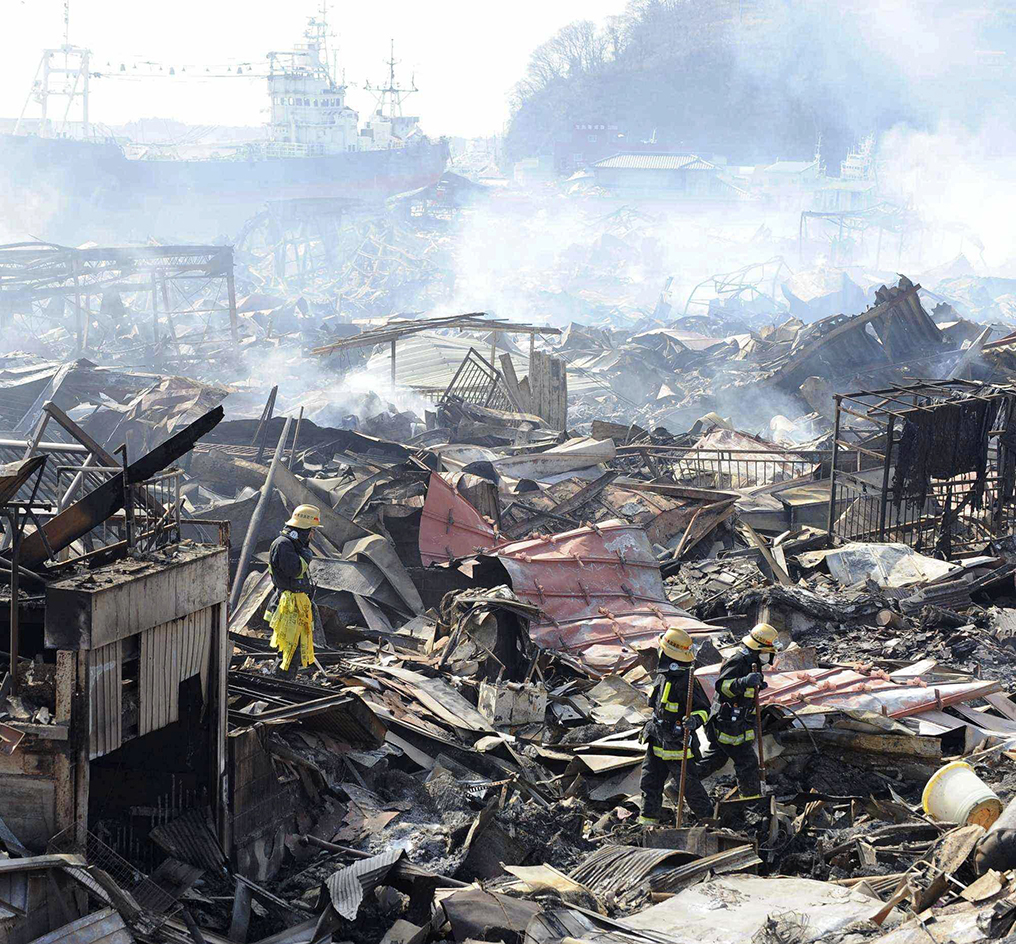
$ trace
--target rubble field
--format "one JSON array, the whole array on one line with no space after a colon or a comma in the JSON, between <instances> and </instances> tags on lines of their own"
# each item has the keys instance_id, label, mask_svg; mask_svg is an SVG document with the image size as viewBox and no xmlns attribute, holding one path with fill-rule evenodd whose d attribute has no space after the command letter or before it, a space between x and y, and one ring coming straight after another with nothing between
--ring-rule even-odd
<instances>
[{"instance_id":1,"label":"rubble field","mask_svg":"<svg viewBox=\"0 0 1016 944\"><path fill-rule=\"evenodd\" d=\"M482 194L466 179L448 174L438 186L276 241L255 218L231 247L0 247L0 513L0 609L10 621L0 693L0 936L2 944L146 940L182 944L424 944L428 942L723 944L1016 941L1016 877L1016 324L1010 324L1012 280L976 276L963 259L920 277L818 265L791 271L771 234L730 246L731 272L677 303L658 218L629 206L585 214L585 230L551 257L523 259L499 313L456 309L461 228L486 200L513 200L518 225L538 227L553 201ZM763 796L741 800L731 764L706 780L713 816L677 815L674 784L659 827L639 826L641 765L660 635L676 626L694 639L696 678L711 699L722 662L756 623L772 624L781 642L761 692ZM278 672L266 610L274 592L268 550L294 509L307 503L321 511L312 544L314 659L290 677ZM955 817L925 798L929 781L957 761L990 800L990 820Z\"/></svg>"}]
</instances>

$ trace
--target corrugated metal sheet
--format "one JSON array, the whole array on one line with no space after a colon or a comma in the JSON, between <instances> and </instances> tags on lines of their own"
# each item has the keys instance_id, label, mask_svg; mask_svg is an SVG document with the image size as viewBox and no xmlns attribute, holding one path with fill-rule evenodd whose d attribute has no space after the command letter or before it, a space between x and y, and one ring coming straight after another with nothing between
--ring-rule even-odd
<instances>
[{"instance_id":1,"label":"corrugated metal sheet","mask_svg":"<svg viewBox=\"0 0 1016 944\"><path fill-rule=\"evenodd\" d=\"M81 918L36 939L30 944L133 944L133 939L120 915L112 908L107 908Z\"/></svg>"},{"instance_id":2,"label":"corrugated metal sheet","mask_svg":"<svg viewBox=\"0 0 1016 944\"><path fill-rule=\"evenodd\" d=\"M470 350L480 347L485 357L489 356L489 344L484 350L478 343L476 333L451 336L423 332L398 339L396 349L396 384L424 391L444 392ZM390 346L386 344L372 355L367 364L367 369L388 382L390 375ZM528 355L510 353L517 374L520 378L528 373ZM498 355L505 353L499 346Z\"/></svg>"},{"instance_id":3,"label":"corrugated metal sheet","mask_svg":"<svg viewBox=\"0 0 1016 944\"><path fill-rule=\"evenodd\" d=\"M524 601L540 607L541 619L530 624L530 636L537 645L558 651L582 664L587 671L600 675L624 669L637 660L636 648L654 645L659 635L674 625L696 635L715 633L716 629L696 619L667 599L660 568L644 530L615 519L598 524L546 537L515 542L497 547L495 554L511 575L513 591Z\"/></svg>"},{"instance_id":4,"label":"corrugated metal sheet","mask_svg":"<svg viewBox=\"0 0 1016 944\"><path fill-rule=\"evenodd\" d=\"M635 649L654 644L659 635L674 625L696 635L717 632L668 601L660 568L644 529L616 519L597 525L539 538L500 544L493 528L441 476L432 474L420 526L420 554L425 565L475 555L485 548L502 562L511 577L513 590L521 599L540 608L542 617L530 625L530 637L537 645L569 655L595 674L604 674L631 666L638 658Z\"/></svg>"},{"instance_id":5,"label":"corrugated metal sheet","mask_svg":"<svg viewBox=\"0 0 1016 944\"><path fill-rule=\"evenodd\" d=\"M106 645L90 651L88 669L89 692L90 760L119 749L122 741L122 640L117 640Z\"/></svg>"},{"instance_id":6,"label":"corrugated metal sheet","mask_svg":"<svg viewBox=\"0 0 1016 944\"><path fill-rule=\"evenodd\" d=\"M394 848L378 855L363 859L335 872L327 878L325 883L330 894L332 905L341 916L349 920L355 920L365 892L375 888L405 853L401 848Z\"/></svg>"},{"instance_id":7,"label":"corrugated metal sheet","mask_svg":"<svg viewBox=\"0 0 1016 944\"><path fill-rule=\"evenodd\" d=\"M200 674L203 693L207 691L209 660L212 639L216 636L215 619L217 604L180 618L154 627L141 633L139 676L139 735L144 735L179 720L179 688L181 681Z\"/></svg>"},{"instance_id":8,"label":"corrugated metal sheet","mask_svg":"<svg viewBox=\"0 0 1016 944\"><path fill-rule=\"evenodd\" d=\"M701 159L695 155L685 154L638 153L622 153L599 161L594 164L594 168L613 169L668 170L695 169L712 169L716 166Z\"/></svg>"},{"instance_id":9,"label":"corrugated metal sheet","mask_svg":"<svg viewBox=\"0 0 1016 944\"><path fill-rule=\"evenodd\" d=\"M490 523L440 475L432 473L421 518L419 537L421 558L424 566L458 557L466 557L493 546L498 542L494 529Z\"/></svg>"},{"instance_id":10,"label":"corrugated metal sheet","mask_svg":"<svg viewBox=\"0 0 1016 944\"><path fill-rule=\"evenodd\" d=\"M274 837L278 829L293 816L293 791L288 783L280 783L271 754L263 745L263 728L247 728L230 732L227 739L231 793L230 817L232 842L239 870L250 877L255 870L247 870L248 857L255 858L248 848L263 837Z\"/></svg>"},{"instance_id":11,"label":"corrugated metal sheet","mask_svg":"<svg viewBox=\"0 0 1016 944\"><path fill-rule=\"evenodd\" d=\"M202 809L190 809L170 822L152 829L149 837L172 857L199 868L217 872L226 864L226 858L209 823L207 810Z\"/></svg>"},{"instance_id":12,"label":"corrugated metal sheet","mask_svg":"<svg viewBox=\"0 0 1016 944\"><path fill-rule=\"evenodd\" d=\"M781 672L763 670L768 686L759 696L759 703L783 705L796 709L863 710L881 713L883 707L890 718L910 717L945 706L967 702L999 690L1000 684L994 681L932 682L900 672L894 673L897 677L845 668L815 668ZM717 664L698 669L696 675L708 697L712 697L721 665ZM963 722L957 719L957 726Z\"/></svg>"},{"instance_id":13,"label":"corrugated metal sheet","mask_svg":"<svg viewBox=\"0 0 1016 944\"><path fill-rule=\"evenodd\" d=\"M569 877L603 896L614 896L619 892L635 890L657 866L669 859L678 858L686 860L696 858L694 854L683 850L664 848L649 848L621 845L606 845L590 853Z\"/></svg>"}]
</instances>

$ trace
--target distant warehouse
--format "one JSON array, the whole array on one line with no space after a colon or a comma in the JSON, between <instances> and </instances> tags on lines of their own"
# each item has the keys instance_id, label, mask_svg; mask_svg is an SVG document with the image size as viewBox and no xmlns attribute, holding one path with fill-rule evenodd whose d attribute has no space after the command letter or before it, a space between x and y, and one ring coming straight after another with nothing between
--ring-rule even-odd
<instances>
[{"instance_id":1,"label":"distant warehouse","mask_svg":"<svg viewBox=\"0 0 1016 944\"><path fill-rule=\"evenodd\" d=\"M713 202L739 201L748 195L724 176L725 168L692 154L654 153L620 153L599 161L593 165L597 185L611 191L671 198Z\"/></svg>"}]
</instances>

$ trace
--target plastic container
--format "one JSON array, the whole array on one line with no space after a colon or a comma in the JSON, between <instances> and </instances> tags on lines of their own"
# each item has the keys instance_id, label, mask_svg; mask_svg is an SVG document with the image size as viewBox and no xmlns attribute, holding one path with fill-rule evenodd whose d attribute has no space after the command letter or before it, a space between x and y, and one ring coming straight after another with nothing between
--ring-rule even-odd
<instances>
[{"instance_id":1,"label":"plastic container","mask_svg":"<svg viewBox=\"0 0 1016 944\"><path fill-rule=\"evenodd\" d=\"M1002 803L995 793L978 777L971 766L965 762L954 761L939 769L929 780L922 794L922 805L925 812L940 821L964 825L977 824L987 829L998 819L1002 811Z\"/></svg>"}]
</instances>

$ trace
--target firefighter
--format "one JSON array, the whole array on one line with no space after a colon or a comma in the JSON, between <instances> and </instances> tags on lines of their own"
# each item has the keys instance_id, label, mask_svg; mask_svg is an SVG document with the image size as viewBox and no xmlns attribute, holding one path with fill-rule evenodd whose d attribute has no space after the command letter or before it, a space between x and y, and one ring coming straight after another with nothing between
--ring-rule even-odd
<instances>
[{"instance_id":1,"label":"firefighter","mask_svg":"<svg viewBox=\"0 0 1016 944\"><path fill-rule=\"evenodd\" d=\"M301 666L306 667L314 663L313 634L313 611L312 600L315 588L310 573L310 563L313 558L310 545L316 527L320 526L320 511L314 505L300 505L294 511L269 550L269 571L275 591L265 612L265 618L272 629L271 648L278 650L276 674L293 678ZM300 663L295 658L298 647L300 651Z\"/></svg>"},{"instance_id":2,"label":"firefighter","mask_svg":"<svg viewBox=\"0 0 1016 944\"><path fill-rule=\"evenodd\" d=\"M770 624L760 623L744 636L738 649L722 664L717 680L707 731L710 747L698 763L699 776L704 778L724 767L728 759L734 763L741 799L755 799L762 795L755 729L756 725L757 696L766 686L762 673L763 659L770 665L777 650L777 631Z\"/></svg>"},{"instance_id":3,"label":"firefighter","mask_svg":"<svg viewBox=\"0 0 1016 944\"><path fill-rule=\"evenodd\" d=\"M660 638L659 664L651 697L653 716L644 729L643 738L647 743L641 774L642 808L638 823L650 826L659 824L664 790L669 776L680 781L682 762L687 766L684 798L697 819L708 818L712 812L712 803L701 782L696 769L696 760L699 754L696 730L707 722L709 703L697 680L692 691L692 711L686 719L686 701L688 693L689 673L694 672L694 652L691 637L682 629L670 628ZM689 733L687 755L684 746L686 727Z\"/></svg>"}]
</instances>

